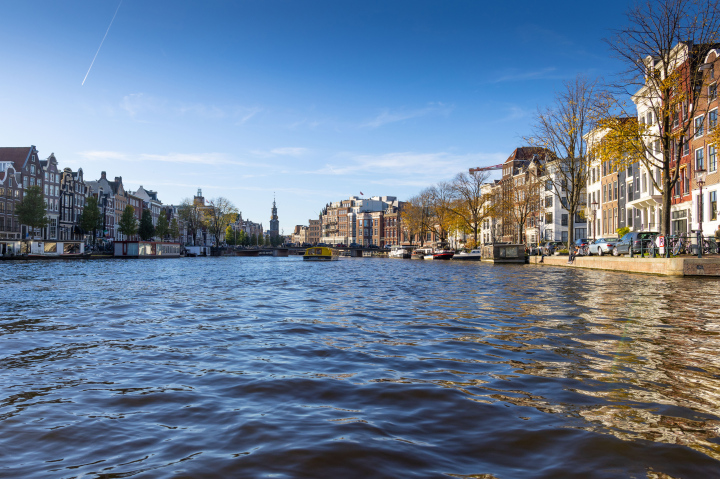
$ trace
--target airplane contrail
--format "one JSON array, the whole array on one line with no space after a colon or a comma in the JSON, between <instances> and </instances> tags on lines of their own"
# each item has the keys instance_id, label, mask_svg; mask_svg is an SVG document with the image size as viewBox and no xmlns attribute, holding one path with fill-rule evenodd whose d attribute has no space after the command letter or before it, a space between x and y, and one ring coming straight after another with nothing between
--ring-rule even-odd
<instances>
[{"instance_id":1,"label":"airplane contrail","mask_svg":"<svg viewBox=\"0 0 720 479\"><path fill-rule=\"evenodd\" d=\"M104 36L97 51L85 76L81 85L82 86L83 86L87 78L96 58L109 31L122 3L122 0L121 0L112 19Z\"/></svg>"}]
</instances>

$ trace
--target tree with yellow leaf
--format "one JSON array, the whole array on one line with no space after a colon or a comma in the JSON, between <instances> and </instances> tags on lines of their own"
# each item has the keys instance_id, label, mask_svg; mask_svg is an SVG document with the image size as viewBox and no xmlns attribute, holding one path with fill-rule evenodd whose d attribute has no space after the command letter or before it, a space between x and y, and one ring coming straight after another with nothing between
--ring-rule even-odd
<instances>
[{"instance_id":1,"label":"tree with yellow leaf","mask_svg":"<svg viewBox=\"0 0 720 479\"><path fill-rule=\"evenodd\" d=\"M612 95L606 95L598 105L596 123L602 139L593 147L593 153L620 166L638 163L649 172L648 176L656 190L662 194L660 228L660 234L669 234L672 192L680 177L680 162L683 150L695 132L694 119L705 114L703 96L707 95L707 88L703 88L705 71L702 67L708 52L715 46L720 38L720 0L659 0L635 5L627 11L628 25L607 41L610 47L625 64L626 69L614 86Z\"/></svg>"},{"instance_id":2,"label":"tree with yellow leaf","mask_svg":"<svg viewBox=\"0 0 720 479\"><path fill-rule=\"evenodd\" d=\"M482 221L488 216L487 199L483 193L483 188L489 177L489 172L485 171L473 171L469 173L459 173L453 180L451 184L452 192L454 199L450 204L451 211L458 221L458 228L465 233L471 233L473 236L473 244L477 245L479 233L482 225Z\"/></svg>"},{"instance_id":3,"label":"tree with yellow leaf","mask_svg":"<svg viewBox=\"0 0 720 479\"><path fill-rule=\"evenodd\" d=\"M568 226L568 246L574 242L574 227L578 212L585 209L585 186L588 178L589 156L586 139L588 134L595 129L597 117L596 108L604 96L598 80L592 80L579 74L575 79L564 83L564 89L556 94L554 103L549 107L536 111L532 135L526 139L531 145L543 148L545 152L544 165L545 175L543 179L568 212L571 220Z\"/></svg>"}]
</instances>

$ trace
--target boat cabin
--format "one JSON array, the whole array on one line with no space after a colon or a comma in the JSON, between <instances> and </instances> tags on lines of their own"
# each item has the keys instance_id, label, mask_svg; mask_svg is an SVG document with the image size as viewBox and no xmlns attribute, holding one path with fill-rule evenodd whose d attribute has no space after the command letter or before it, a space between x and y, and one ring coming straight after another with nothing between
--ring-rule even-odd
<instances>
[{"instance_id":1,"label":"boat cabin","mask_svg":"<svg viewBox=\"0 0 720 479\"><path fill-rule=\"evenodd\" d=\"M115 241L114 246L114 256L128 258L176 258L180 257L180 243L172 243L145 241Z\"/></svg>"},{"instance_id":2,"label":"boat cabin","mask_svg":"<svg viewBox=\"0 0 720 479\"><path fill-rule=\"evenodd\" d=\"M316 261L334 261L339 259L339 250L327 247L313 247L307 249L303 257L303 260Z\"/></svg>"}]
</instances>

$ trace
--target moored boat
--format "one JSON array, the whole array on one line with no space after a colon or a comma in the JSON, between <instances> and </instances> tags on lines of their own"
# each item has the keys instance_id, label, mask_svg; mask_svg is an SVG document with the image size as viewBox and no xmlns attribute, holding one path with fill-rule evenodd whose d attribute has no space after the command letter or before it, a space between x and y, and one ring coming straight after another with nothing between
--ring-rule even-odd
<instances>
[{"instance_id":1,"label":"moored boat","mask_svg":"<svg viewBox=\"0 0 720 479\"><path fill-rule=\"evenodd\" d=\"M482 258L481 249L474 249L469 252L462 252L453 256L453 261L458 260L474 261L478 261Z\"/></svg>"},{"instance_id":2,"label":"moored boat","mask_svg":"<svg viewBox=\"0 0 720 479\"><path fill-rule=\"evenodd\" d=\"M30 240L16 241L15 248L3 248L4 251L17 251L19 254L8 253L4 255L0 256L0 259L9 260L34 259L58 259L62 260L81 259L87 259L91 257L90 253L85 251L85 245L82 241Z\"/></svg>"},{"instance_id":3,"label":"moored boat","mask_svg":"<svg viewBox=\"0 0 720 479\"><path fill-rule=\"evenodd\" d=\"M308 248L303 256L303 260L312 261L335 261L339 259L339 250L327 247L311 247L313 248Z\"/></svg>"},{"instance_id":4,"label":"moored boat","mask_svg":"<svg viewBox=\"0 0 720 479\"><path fill-rule=\"evenodd\" d=\"M397 258L406 259L411 257L411 254L409 250L401 246L397 245L393 245L390 251L388 256L391 258Z\"/></svg>"},{"instance_id":5,"label":"moored boat","mask_svg":"<svg viewBox=\"0 0 720 479\"><path fill-rule=\"evenodd\" d=\"M413 251L411 255L411 259L417 259L421 260L426 258L424 257L428 255L428 254L432 255L432 248L418 248Z\"/></svg>"},{"instance_id":6,"label":"moored boat","mask_svg":"<svg viewBox=\"0 0 720 479\"><path fill-rule=\"evenodd\" d=\"M454 251L450 250L438 250L433 253L432 258L434 260L448 260L452 259L454 255Z\"/></svg>"}]
</instances>

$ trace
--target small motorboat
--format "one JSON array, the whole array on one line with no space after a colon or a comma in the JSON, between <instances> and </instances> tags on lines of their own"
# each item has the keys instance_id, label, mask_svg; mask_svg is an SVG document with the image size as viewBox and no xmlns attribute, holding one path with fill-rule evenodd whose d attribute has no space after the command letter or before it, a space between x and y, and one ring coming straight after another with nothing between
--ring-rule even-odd
<instances>
[{"instance_id":1,"label":"small motorboat","mask_svg":"<svg viewBox=\"0 0 720 479\"><path fill-rule=\"evenodd\" d=\"M469 252L462 252L453 256L453 260L479 261L482 257L480 249L474 249Z\"/></svg>"},{"instance_id":2,"label":"small motorboat","mask_svg":"<svg viewBox=\"0 0 720 479\"><path fill-rule=\"evenodd\" d=\"M411 259L417 259L421 260L426 258L425 257L428 255L432 255L432 248L418 248L413 251L411 255Z\"/></svg>"},{"instance_id":3,"label":"small motorboat","mask_svg":"<svg viewBox=\"0 0 720 479\"><path fill-rule=\"evenodd\" d=\"M311 247L313 248L308 248L303 256L303 260L310 261L337 261L339 258L339 252L337 249L326 247Z\"/></svg>"},{"instance_id":4,"label":"small motorboat","mask_svg":"<svg viewBox=\"0 0 720 479\"><path fill-rule=\"evenodd\" d=\"M438 250L433 253L432 258L434 260L448 260L452 259L454 255L454 251L445 249L441 250Z\"/></svg>"},{"instance_id":5,"label":"small motorboat","mask_svg":"<svg viewBox=\"0 0 720 479\"><path fill-rule=\"evenodd\" d=\"M411 254L409 250L401 246L397 245L393 245L390 252L388 256L391 258L399 258L403 259L410 258Z\"/></svg>"}]
</instances>

